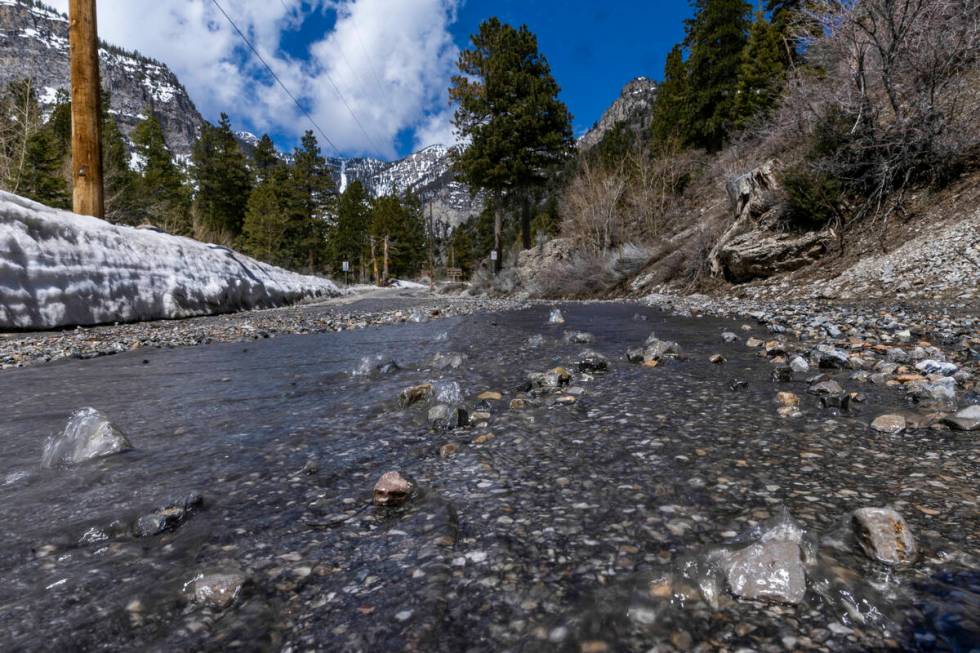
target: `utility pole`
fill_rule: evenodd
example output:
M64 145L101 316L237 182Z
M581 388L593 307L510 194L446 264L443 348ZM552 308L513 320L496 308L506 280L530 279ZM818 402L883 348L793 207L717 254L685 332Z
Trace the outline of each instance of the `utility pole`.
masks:
M376 241L374 237L370 237L370 247L375 283L379 288L382 284L379 273L378 262L376 254Z
M96 0L69 0L69 33L71 80L73 208L75 213L104 218L104 202L101 125L101 90L99 68L99 47L97 31Z

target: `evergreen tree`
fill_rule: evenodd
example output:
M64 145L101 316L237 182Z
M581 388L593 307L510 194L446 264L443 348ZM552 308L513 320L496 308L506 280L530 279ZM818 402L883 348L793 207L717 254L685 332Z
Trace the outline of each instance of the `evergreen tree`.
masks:
M290 187L295 194L298 209L295 213L289 236L293 242L297 265L305 264L311 272L323 265L326 251L326 237L329 226L329 213L335 203L335 188L328 166L312 131L307 131L302 138L301 145L294 152Z
M360 181L353 181L340 196L337 209L337 218L330 235L331 266L336 270L341 270L343 261L349 261L351 270L366 270L368 265L368 233L371 217L371 210L366 190Z
M292 264L295 257L287 237L296 205L290 189L290 173L286 165L278 165L267 170L266 177L255 187L249 198L240 246L248 254L260 260L279 265L288 266Z
M544 184L550 170L559 165L570 155L573 145L570 113L558 97L559 90L546 59L539 51L536 37L523 25L518 30L492 17L481 24L478 33L472 36L472 49L461 51L458 63L460 74L453 77L450 95L459 105L453 120L458 133L470 143L457 157L456 172L473 189L485 189L495 200L498 208L506 197L513 206L526 205L526 197L530 190ZM498 213L494 221L495 248L499 254L497 265L499 271L502 257L502 214ZM525 211L523 229L526 247L530 245L530 211Z
M102 133L103 147L102 151L105 200L105 217L107 221L115 223L136 224L143 220L143 209L144 199L138 187L139 175L130 168L130 151L114 118L104 110L103 115ZM110 106L106 101L102 107Z
M695 10L695 16L687 22L687 35L685 41L689 56L685 64L688 72L687 114L684 137L688 144L715 152L723 147L734 124L737 86L742 51L746 44L752 7L744 0L691 0Z
M200 136L193 149L192 158L197 191L194 206L197 231L202 238L220 239L230 243L241 231L252 183L245 157L232 131L227 114L222 114L218 127L205 123Z
M163 228L172 233L187 234L191 231L190 206L190 197L181 172L173 161L172 153L167 146L162 128L157 118L151 112L148 117L138 124L131 135L134 149L140 160L141 166L137 186L144 213L144 219Z
M651 135L655 142L664 143L679 136L685 131L689 108L687 104L689 91L686 67L683 58L683 51L681 45L675 45L666 58L663 82L658 86L651 124Z
M48 128L42 128L31 135L26 144L24 167L17 192L26 197L51 207L69 210L72 208L71 192L63 174L64 156L62 145L54 131Z
M264 134L261 138L257 146L253 155L253 160L255 171L259 181L265 179L267 172L271 169L283 163L278 157L274 143L268 134Z
M770 16L772 24L779 38L780 54L783 64L787 66L800 60L802 54L799 39L806 36L818 37L823 32L819 22L806 13L808 0L767 0L766 9Z
M735 112L737 126L741 128L754 118L769 115L772 111L780 93L785 72L785 67L780 36L775 27L759 11L751 28L748 42L742 53L737 89Z

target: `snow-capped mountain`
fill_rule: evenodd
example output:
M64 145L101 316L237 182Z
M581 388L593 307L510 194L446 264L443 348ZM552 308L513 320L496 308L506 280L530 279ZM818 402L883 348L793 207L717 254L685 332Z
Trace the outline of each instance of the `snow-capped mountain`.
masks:
M145 117L147 111L152 111L160 121L168 144L177 157L188 157L204 120L175 74L163 64L142 56L102 43L100 50L102 83L110 93L110 112L116 119L122 132L126 135ZM54 105L59 90L69 90L68 18L35 0L0 0L0 88L5 89L9 81L32 79L43 107L47 111Z
M621 91L620 95L595 125L578 140L578 148L585 150L590 149L599 143L605 135L619 124L623 123L633 130L644 129L649 126L653 104L656 96L657 86L655 82L645 77L638 77L627 84Z
M434 145L394 162L387 162L370 158L356 158L344 161L340 159L330 159L339 188L344 189L353 181L360 181L372 196L412 192L420 197L428 209L430 205L435 220L454 227L483 210L483 197L472 197L468 187L455 180L451 167L453 150L442 145Z

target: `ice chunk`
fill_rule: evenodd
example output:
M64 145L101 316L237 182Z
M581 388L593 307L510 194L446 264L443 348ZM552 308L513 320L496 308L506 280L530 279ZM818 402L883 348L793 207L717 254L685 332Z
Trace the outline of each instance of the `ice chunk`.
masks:
M64 464L77 464L94 458L103 457L129 450L132 446L124 435L100 412L93 408L85 408L75 412L68 421L63 433L59 437L48 439L42 458L42 467L49 468Z

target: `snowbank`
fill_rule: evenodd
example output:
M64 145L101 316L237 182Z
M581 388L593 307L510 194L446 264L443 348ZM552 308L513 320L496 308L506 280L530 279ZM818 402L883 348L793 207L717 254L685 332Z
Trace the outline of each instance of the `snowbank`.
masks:
M110 225L104 221L46 207L9 193L0 192L0 329L40 329L66 326L176 318L282 305L310 297L340 295L340 290L330 280L296 274L252 259L227 248L150 230Z

